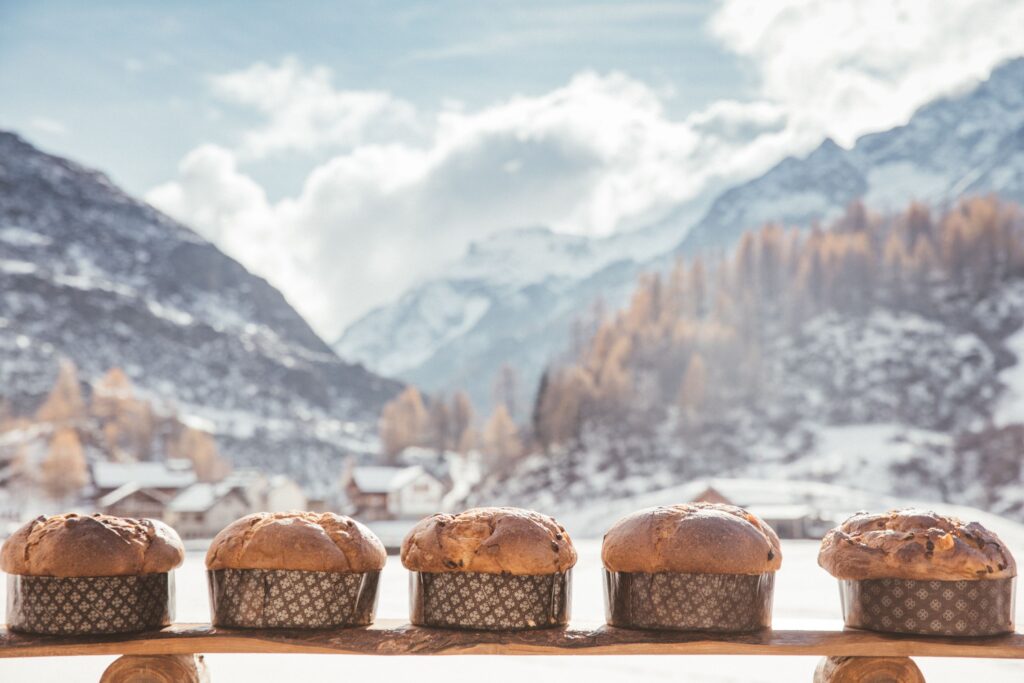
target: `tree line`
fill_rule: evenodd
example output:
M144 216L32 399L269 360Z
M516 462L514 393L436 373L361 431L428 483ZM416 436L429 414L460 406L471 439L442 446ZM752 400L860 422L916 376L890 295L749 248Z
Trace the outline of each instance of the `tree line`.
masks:
M571 362L549 368L541 378L532 412L532 438L540 450L577 443L587 424L603 420L627 432L649 432L672 412L680 429L698 429L707 415L724 405L755 404L769 380L763 358L768 340L781 334L796 334L805 322L828 311L860 316L878 307L942 318L950 301L980 299L1003 281L1024 275L1024 239L1019 211L993 197L966 199L936 217L927 206L915 202L899 214L883 216L869 212L861 202L853 202L828 230L816 225L805 231L770 224L744 234L732 252L679 259L668 274L651 273L641 276L628 307L603 319L590 340Z
M650 434L672 416L678 430L694 432L707 426L707 417L726 406L756 405L772 382L769 342L785 335L797 336L805 323L829 311L855 317L880 309L938 318L960 309L950 303L982 298L1001 282L1024 275L1024 230L1018 209L993 197L968 198L937 214L921 203L911 203L904 211L886 215L872 213L861 201L852 202L830 226L815 225L803 230L771 224L746 232L731 250L678 259L668 273L642 273L626 308L608 313L600 300L573 328L569 359L551 364L541 376L532 403L516 425L514 370L504 367L495 383L493 413L480 419L465 392L426 398L412 386L385 406L379 423L382 453L391 460L411 445L444 451L481 452L496 466L530 452L576 447L589 424L627 434Z
M126 373L115 366L91 386L91 395L86 399L74 362L62 358L54 384L32 416L15 416L0 404L0 433L13 433L18 430L27 435L25 439L9 439L13 453L4 454L4 460L21 482L40 488L54 500L63 500L75 495L89 483L88 466L90 451L112 461L126 462L173 458L190 460L200 481L218 481L230 472L231 465L219 452L213 435L183 423L175 417L158 414L150 401L138 395Z

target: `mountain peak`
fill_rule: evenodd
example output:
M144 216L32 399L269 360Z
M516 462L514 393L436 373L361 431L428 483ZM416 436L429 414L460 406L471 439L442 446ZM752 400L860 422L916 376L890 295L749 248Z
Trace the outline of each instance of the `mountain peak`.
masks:
M682 251L731 245L741 232L772 222L798 226L827 221L839 214L848 203L859 198L875 210L898 209L913 199L941 205L963 193L997 192L1006 200L1024 201L1024 150L1011 148L1021 142L1015 134L1024 115L1024 58L1016 58L996 67L989 79L958 95L939 99L920 108L905 125L859 137L852 149L844 149L829 138L804 159L789 157L758 178L734 187L718 197L682 243Z
M343 451L340 443L361 433L365 445L373 442L379 408L400 386L340 360L275 289L192 231L116 188L103 174L38 150L15 133L1 132L0 137L0 325L0 346L6 358L0 368L0 392L17 410L31 407L51 382L61 357L72 359L85 380L98 379L114 366L123 368L131 382L149 397L174 403L214 423L224 450L241 464L265 464L272 470L304 467L305 454L282 458L272 431L289 436L312 461L326 462ZM323 439L329 431L317 423L337 424L348 421L350 433ZM302 479L308 472L292 471Z
M373 367L395 372L429 390L447 390L460 385L486 400L494 373L503 361L515 365L526 385L565 349L575 320L583 319L600 296L611 306L629 296L639 271L662 268L681 250L691 253L704 248L728 248L743 231L771 222L803 227L838 216L851 201L860 197L874 210L901 209L913 199L941 203L963 192L997 191L1010 200L1024 201L1024 137L1021 133L1024 89L1012 87L1024 74L1024 59L1015 59L996 68L990 80L958 96L942 99L921 108L905 126L864 136L849 150L828 138L803 158L788 157L757 179L732 187L717 196L695 226L688 216L674 215L662 225L603 239L559 234L541 227L497 234L478 242L465 258L405 292L397 302L377 309L349 327L334 348Z

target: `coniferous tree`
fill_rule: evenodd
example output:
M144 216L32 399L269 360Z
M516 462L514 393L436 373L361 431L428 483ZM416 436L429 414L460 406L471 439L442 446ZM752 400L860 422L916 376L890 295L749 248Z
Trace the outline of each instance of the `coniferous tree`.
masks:
M474 410L468 394L464 391L457 391L453 397L450 411L451 421L451 431L454 442L454 448L458 451L463 453L467 452L462 445L464 436L472 427L474 416Z
M455 448L453 432L454 434L453 424L447 403L443 396L436 396L429 402L428 430L429 446L440 454Z
M499 404L486 423L483 434L483 451L500 463L507 464L512 460L522 454L522 444L519 437L518 430L507 409L503 404Z
M390 460L395 459L405 448L424 444L428 429L428 414L419 391L410 385L393 400L384 406L379 423L379 433L384 457Z
M60 361L57 378L47 397L36 413L36 420L61 424L75 421L81 419L85 413L85 403L82 396L76 366L71 360L65 358Z
M702 356L695 352L690 359L680 387L678 401L685 417L692 420L701 410L704 404L708 383L707 368Z
M74 429L65 427L57 430L52 437L47 454L41 465L41 483L48 495L56 500L63 500L76 493L84 487L88 481L87 466L83 449L77 433Z

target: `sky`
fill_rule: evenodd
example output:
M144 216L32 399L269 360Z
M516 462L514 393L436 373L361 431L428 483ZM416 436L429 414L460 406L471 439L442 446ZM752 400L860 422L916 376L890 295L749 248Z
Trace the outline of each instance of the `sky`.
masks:
M105 171L118 184L192 227L277 287L329 342L349 323L419 281L441 272L471 244L499 231L534 225L595 237L642 228L672 211L691 216L726 186L758 175L789 154L806 154L828 136L847 147L861 134L901 124L924 102L970 87L1005 59L1023 54L1024 3L1002 0L828 0L740 0L665 2L297 2L0 2L0 127L15 130L43 148Z

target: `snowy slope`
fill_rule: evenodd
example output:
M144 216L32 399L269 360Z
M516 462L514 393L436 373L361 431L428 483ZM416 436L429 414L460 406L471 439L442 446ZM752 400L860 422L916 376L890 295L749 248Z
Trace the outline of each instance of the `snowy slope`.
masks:
M794 331L783 328L767 333L760 361L765 379L756 401L727 401L717 405L700 430L682 429L677 408L667 405L663 417L632 430L617 429L616 420L594 419L585 423L578 444L528 456L509 472L490 475L469 497L468 504L512 504L569 511L592 502L633 498L710 477L822 482L872 490L875 494L974 506L1017 519L1024 519L1024 465L1019 458L1024 438L1024 412L1020 405L1021 337L1024 326L1024 278L1017 277L980 298L943 296L943 304L928 316L904 311L900 315L881 307L859 315L821 314Z
M117 189L102 174L40 151L12 133L0 132L0 395L18 412L31 411L53 382L61 355L73 359L85 383L120 365L149 397L206 419L220 435L222 448L239 463L259 463L306 478L303 461L336 453L340 446L368 442L381 404L397 391L398 385L338 359L275 289L191 231Z
M1024 203L1024 58L1017 58L995 69L990 78L968 93L932 102L917 111L906 125L861 137L849 151L828 140L804 159L788 158L760 177L726 191L715 200L705 216L691 229L682 245L685 250L730 245L742 232L770 221L802 227L836 217L847 203L860 197L872 211L898 210L914 199L937 206L955 200L959 195L995 192L1005 199Z
M586 316L592 303L601 295L611 306L618 306L627 295L639 265L670 248L680 237L679 222L672 220L640 232L599 239L554 233L543 227L506 232L470 247L464 257L437 276L406 292L397 302L373 311L349 327L334 347L343 358L359 360L381 373L400 376L430 391L467 387L477 403L487 403L488 388L501 364L506 362L522 372L521 386L533 387L543 365L562 350L574 320Z
M503 361L520 370L522 384L532 388L544 365L568 346L573 318L586 311L598 295L613 307L628 297L638 272L670 266L674 253L731 245L742 232L772 220L802 227L837 216L852 199L863 198L871 210L903 209L914 198L940 205L964 193L998 192L1007 199L1024 202L1024 58L1006 63L973 91L926 105L904 126L863 137L848 151L828 139L805 159L786 159L762 176L718 195L699 221L684 207L655 226L600 241L561 235L538 229L503 234L482 242L444 272L409 289L394 303L377 309L349 327L334 347L340 354L384 373L397 375L433 391L467 386L477 401L488 401L488 388Z

